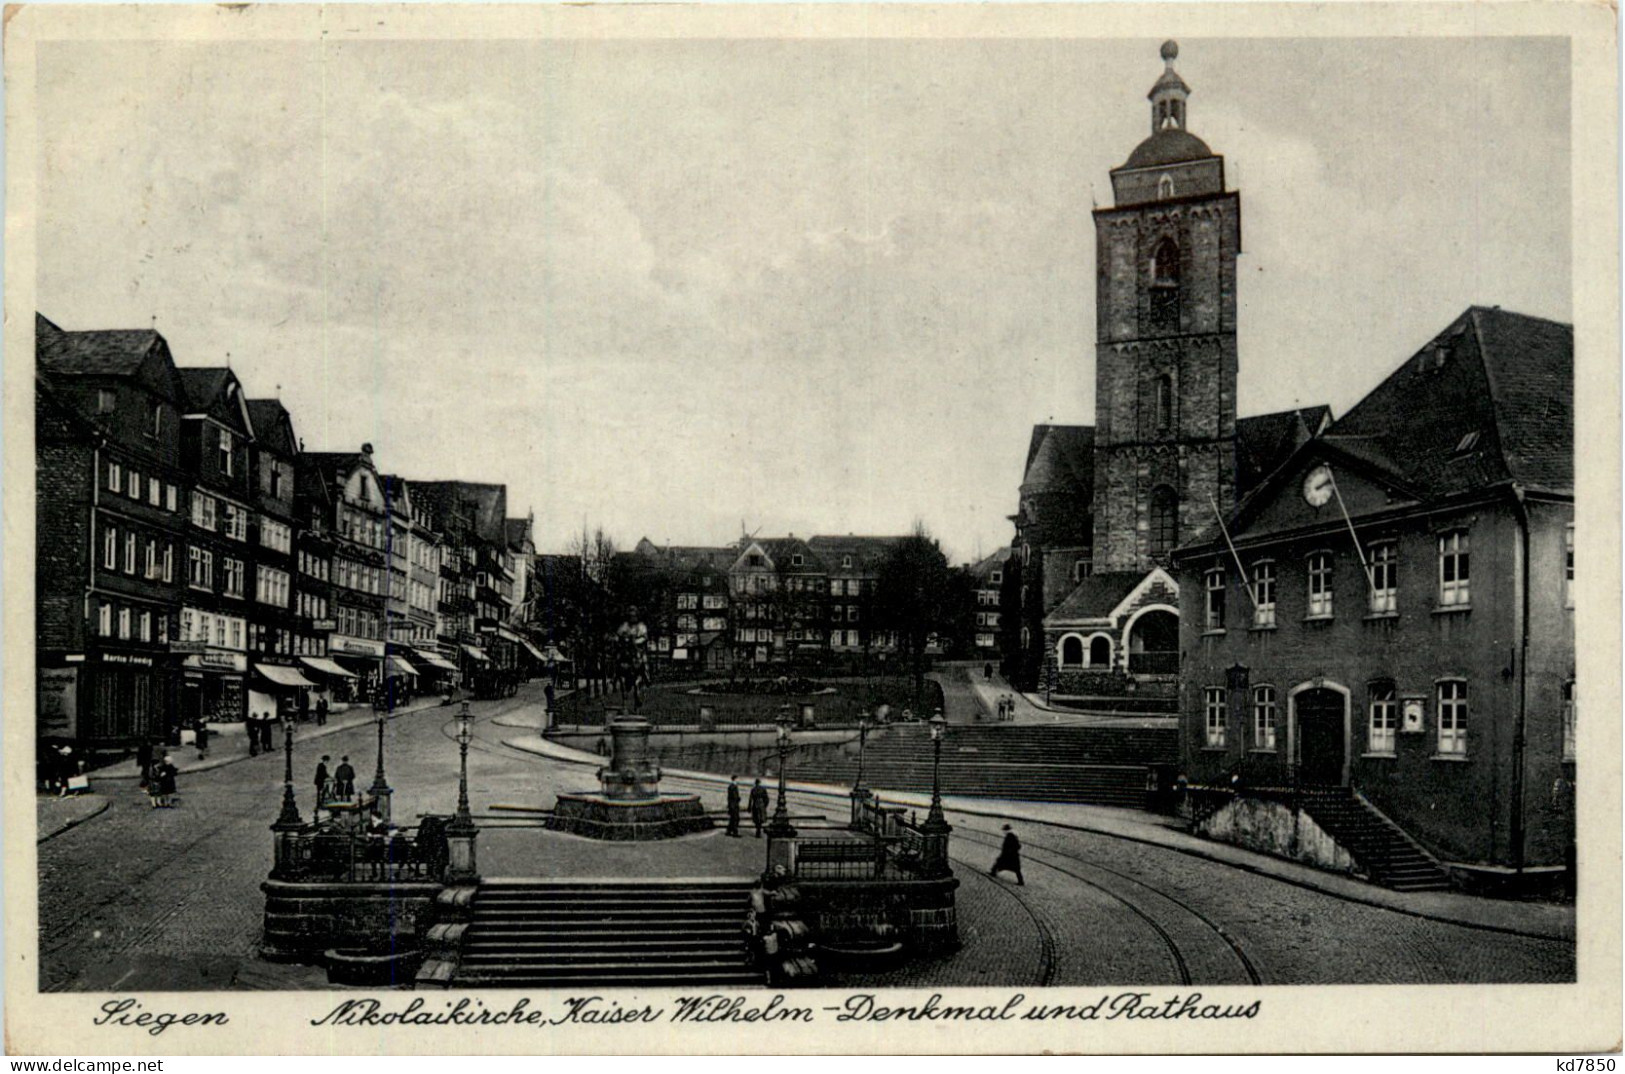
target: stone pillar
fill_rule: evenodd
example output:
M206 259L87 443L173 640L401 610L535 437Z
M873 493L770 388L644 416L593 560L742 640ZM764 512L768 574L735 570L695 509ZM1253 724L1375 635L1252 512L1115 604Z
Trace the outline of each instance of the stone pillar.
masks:
M658 798L659 767L652 758L648 742L651 726L646 719L632 717L616 719L609 724L612 742L610 763L599 770L598 776L605 797L616 800L648 800Z

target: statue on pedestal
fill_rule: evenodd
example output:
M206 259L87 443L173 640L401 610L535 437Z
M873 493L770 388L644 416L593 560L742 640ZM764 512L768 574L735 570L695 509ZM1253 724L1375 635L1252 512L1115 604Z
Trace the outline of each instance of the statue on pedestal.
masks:
M627 617L615 631L614 663L615 680L622 704L626 705L630 694L631 711L635 713L641 706L641 686L648 681L647 647L649 634L647 626L640 618L638 608L628 607Z

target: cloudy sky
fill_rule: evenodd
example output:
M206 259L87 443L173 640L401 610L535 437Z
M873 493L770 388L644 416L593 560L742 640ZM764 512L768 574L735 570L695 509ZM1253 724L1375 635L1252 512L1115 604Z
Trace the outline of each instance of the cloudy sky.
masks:
M513 514L535 509L541 545L560 549L586 521L623 542L723 543L741 532L902 532L920 518L960 560L1004 544L1031 424L1093 421L1094 204L1110 204L1108 174L1150 130L1146 92L1161 70L1156 41L771 41L660 42L43 43L38 51L42 206L36 298L41 312L69 329L159 326L183 365L232 364L252 395L281 394L308 448L340 451L370 440L384 469L412 476L507 482ZM1178 71L1192 87L1189 128L1222 154L1243 206L1240 336L1242 414L1328 401L1340 413L1471 302L1570 320L1569 51L1562 39L1182 40Z

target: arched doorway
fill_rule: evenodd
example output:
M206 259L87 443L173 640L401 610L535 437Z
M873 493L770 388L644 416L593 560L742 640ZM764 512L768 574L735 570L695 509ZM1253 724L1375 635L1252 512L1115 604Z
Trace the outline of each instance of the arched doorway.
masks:
M1344 784L1347 765L1348 698L1346 694L1326 687L1315 687L1299 691L1292 697L1300 781L1309 785L1335 786Z
M1179 629L1177 613L1169 608L1156 607L1144 610L1131 621L1127 633L1128 669L1131 673L1154 674L1177 674L1179 666Z

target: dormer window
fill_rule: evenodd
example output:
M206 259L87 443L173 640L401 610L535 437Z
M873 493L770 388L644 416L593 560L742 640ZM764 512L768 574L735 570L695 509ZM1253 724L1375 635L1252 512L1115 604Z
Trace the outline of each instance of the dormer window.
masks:
M791 565L794 567L799 567L803 565L804 560L802 554L796 553L798 554L792 554L791 561Z
M230 476L233 472L233 439L231 433L221 429L218 440L219 462L221 473Z

